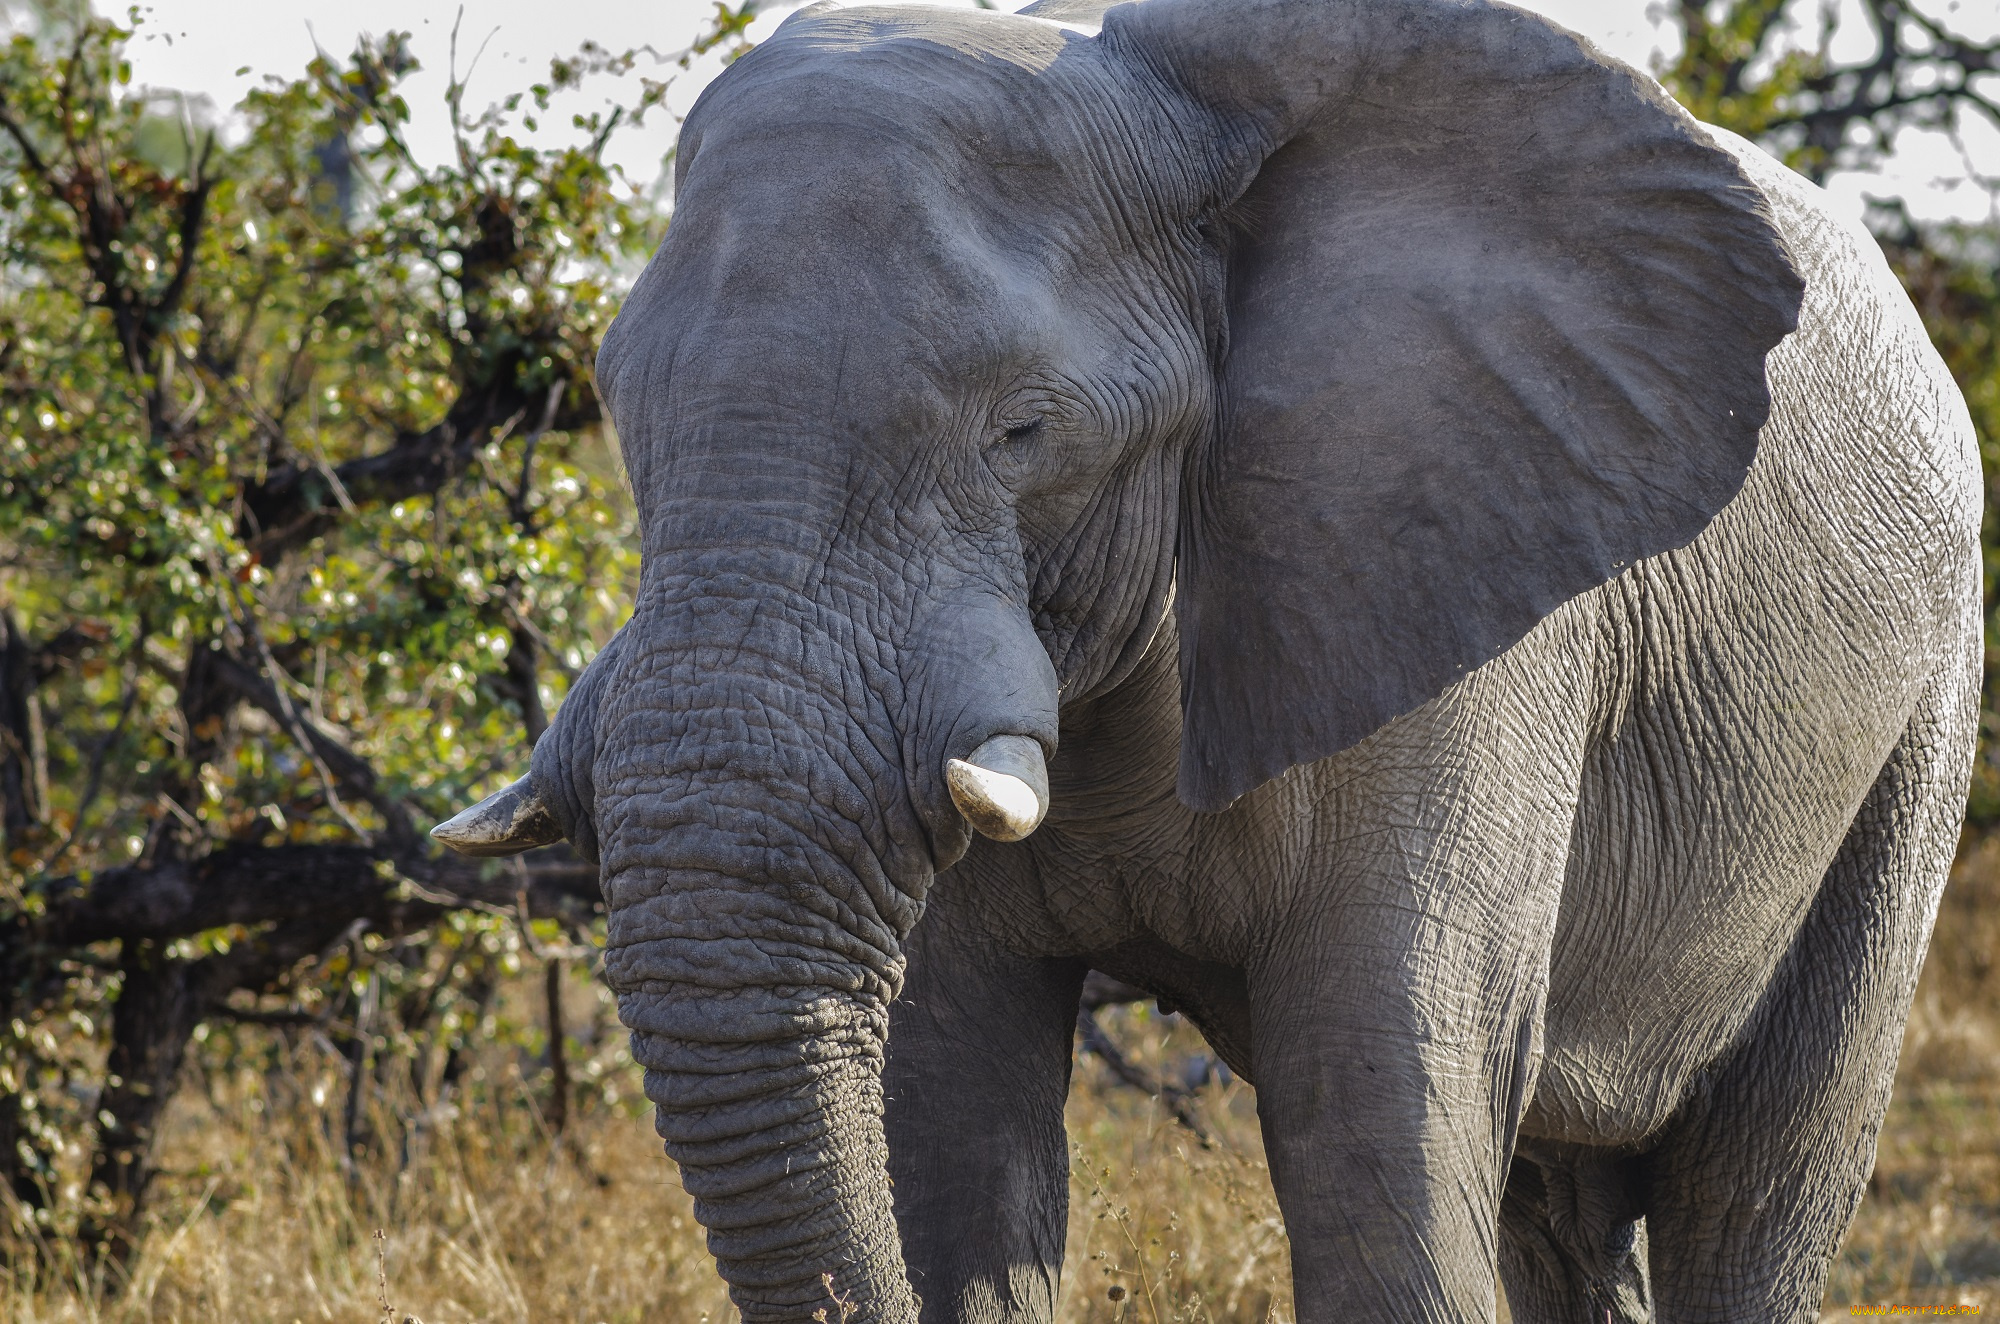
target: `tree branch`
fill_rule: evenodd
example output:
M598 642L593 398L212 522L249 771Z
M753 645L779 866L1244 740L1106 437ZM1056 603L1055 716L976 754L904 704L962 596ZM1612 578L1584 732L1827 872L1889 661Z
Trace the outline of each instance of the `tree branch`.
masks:
M1079 1008L1077 1024L1083 1050L1101 1059L1119 1081L1150 1096L1157 1097L1179 1124L1192 1133L1205 1148L1213 1143L1194 1106L1194 1097L1189 1091L1162 1080L1157 1080L1140 1066L1130 1061L1097 1021L1093 1009Z
M249 703L264 712L289 733L307 743L304 752L320 762L340 787L371 805L383 817L388 843L402 851L411 850L420 840L406 805L383 789L371 764L286 702L273 683L247 663L222 650L215 650L209 659L215 676Z
M483 870L476 862L454 858L427 862L421 881L402 874L382 853L356 845L231 846L195 861L106 869L86 881L71 875L44 884L45 909L39 917L18 916L5 926L46 947L73 948L108 940L167 941L226 926L367 921L370 926L394 932L416 929L455 909L513 911L524 892L530 917L573 921L601 902L596 871L563 847L536 853L521 870Z
M0 130L4 130L17 146L30 172L45 183L50 182L50 167L28 137L23 126L6 107L4 99L0 99ZM4 98L4 90L0 88L0 98Z
M514 364L497 369L495 377L505 381L462 395L443 421L419 433L400 433L387 449L334 466L333 473L356 506L387 503L436 492L468 468L476 451L502 422L538 403L513 385ZM313 464L294 462L275 468L263 482L245 487L245 542L268 563L332 529L342 517L330 485ZM553 388L568 406L548 411L549 429L569 432L598 423L602 415L594 393L573 383Z

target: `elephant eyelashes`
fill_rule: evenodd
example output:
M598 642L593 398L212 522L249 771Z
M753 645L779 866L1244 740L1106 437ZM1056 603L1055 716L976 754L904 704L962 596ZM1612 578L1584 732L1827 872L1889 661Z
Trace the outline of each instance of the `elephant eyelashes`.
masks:
M1037 419L1006 426L1002 436L1003 442L1012 443L1033 439L1044 430L1044 420Z

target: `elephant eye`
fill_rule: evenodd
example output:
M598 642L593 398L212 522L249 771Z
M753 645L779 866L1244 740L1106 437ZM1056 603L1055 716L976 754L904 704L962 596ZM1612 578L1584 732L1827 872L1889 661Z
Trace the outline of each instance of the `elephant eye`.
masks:
M1018 442L1031 439L1043 430L1045 420L1039 418L1006 426L1003 435L1003 440L1007 442Z

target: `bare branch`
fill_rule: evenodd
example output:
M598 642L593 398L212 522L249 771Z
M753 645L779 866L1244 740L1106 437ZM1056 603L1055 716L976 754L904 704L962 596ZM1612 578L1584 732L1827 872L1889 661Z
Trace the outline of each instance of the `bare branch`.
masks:
M10 926L49 947L70 948L114 938L165 941L231 925L258 925L316 919L409 932L456 908L514 914L518 896L529 918L578 922L600 902L596 871L561 846L532 856L547 862L498 871L452 857L424 863L428 876L416 885L377 851L354 845L317 844L270 847L231 846L195 861L104 869L88 880L63 876L42 885L47 907L40 918L15 917Z
M300 745L302 751L321 765L327 778L376 809L385 822L385 834L391 844L403 849L412 848L420 839L406 805L383 790L372 766L330 733L303 716L277 686L251 666L227 652L218 650L211 659L217 677L244 699L279 723ZM275 671L276 662L267 660L268 665Z
M1194 1108L1194 1098L1190 1092L1168 1082L1154 1079L1152 1075L1126 1057L1123 1051L1098 1023L1092 1010L1083 1007L1078 1014L1077 1026L1084 1050L1099 1058L1121 1082L1161 1101L1178 1123L1194 1135L1205 1148L1214 1143Z

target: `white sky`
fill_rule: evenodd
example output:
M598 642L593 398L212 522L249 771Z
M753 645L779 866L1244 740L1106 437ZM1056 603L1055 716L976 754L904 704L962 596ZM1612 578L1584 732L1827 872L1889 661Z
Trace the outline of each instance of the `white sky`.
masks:
M413 111L412 145L424 159L444 160L451 147L442 104L454 18L462 11L458 58L462 70L485 42L465 102L472 111L546 76L549 58L570 53L587 38L615 51L647 44L667 54L683 49L714 11L708 0L335 0L140 0L144 25L132 52L136 82L204 94L225 110L264 74L296 75L313 55L315 41L330 54L346 56L359 32L410 31L423 69L404 86ZM1832 192L1854 210L1865 194L1906 196L1920 218L1986 219L1991 205L1986 192L1966 182L1966 155L1983 175L2000 175L2000 132L1981 121L1967 124L1963 153L1941 134L1905 133L1887 176L1849 175L1832 180ZM1670 26L1652 19L1658 0L1515 0L1589 37L1609 53L1645 69L1671 36ZM675 132L671 116L655 116L642 130L626 133L611 154L636 180L651 180ZM2000 0L1922 0L1923 8L1948 19L1958 31L1982 40L2000 32ZM683 112L721 65L713 55L686 73L642 59L642 69L654 77L677 74L669 108ZM1835 56L1864 59L1874 46L1856 0L1832 0L1843 18ZM558 105L544 132L566 132L570 113L601 106L608 96L636 97L636 80L622 90L602 80ZM1802 45L1815 41L1821 0L1794 0ZM789 9L773 7L755 21L751 38L766 36ZM123 12L127 0L95 0L101 11Z

